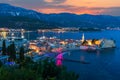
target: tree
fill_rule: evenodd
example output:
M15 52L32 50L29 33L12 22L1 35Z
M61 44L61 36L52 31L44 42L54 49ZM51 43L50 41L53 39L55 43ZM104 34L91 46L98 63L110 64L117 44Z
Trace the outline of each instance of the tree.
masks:
M2 55L6 55L6 44L5 40L3 40L2 49Z
M72 72L68 72L65 67L61 66L63 67L60 67L56 66L53 60L47 59L46 60L42 60L39 62L34 62L30 63L32 62L28 62L24 63L28 66L24 66L21 68L5 67L4 66L0 67L0 80L78 80L78 75L76 75L76 74ZM26 61L30 61L30 57L29 59L27 58L28 60Z
M6 50L8 56L9 55L10 57L10 45L9 45Z
M15 60L16 58L16 53L14 41L12 44L8 46L7 51L7 52L10 57L10 59L11 59Z
M14 41L11 45L11 54L13 55L11 55L14 61L16 58L16 51Z
M24 49L23 45L20 49L19 53L20 59L20 61L23 61L24 59Z
M0 68L3 64L0 60Z

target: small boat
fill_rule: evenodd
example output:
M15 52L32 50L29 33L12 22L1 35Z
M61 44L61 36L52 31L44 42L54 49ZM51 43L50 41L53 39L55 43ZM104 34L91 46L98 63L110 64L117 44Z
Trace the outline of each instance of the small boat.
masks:
M96 46L91 46L85 45L87 46L80 46L80 50L90 51L94 51L100 49Z
M90 47L86 46L81 45L80 48L82 50L88 50L88 48Z

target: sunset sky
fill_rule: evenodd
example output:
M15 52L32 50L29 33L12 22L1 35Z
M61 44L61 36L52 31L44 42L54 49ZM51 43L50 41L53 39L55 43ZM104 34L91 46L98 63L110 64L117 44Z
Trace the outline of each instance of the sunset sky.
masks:
M120 0L0 0L0 3L6 3L21 7L28 8L26 9L31 9L44 13L59 13L66 12L78 14L100 14L111 15L120 16Z

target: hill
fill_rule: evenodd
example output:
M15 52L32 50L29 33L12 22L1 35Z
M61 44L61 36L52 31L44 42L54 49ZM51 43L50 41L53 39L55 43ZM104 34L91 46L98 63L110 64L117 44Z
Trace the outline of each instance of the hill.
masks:
M13 6L8 4L0 3L0 27L4 27L17 28L34 29L45 28L49 28L66 27L80 27L85 28L83 27L92 28L96 27L98 28L115 27L120 27L120 17L118 16L102 15L98 15L84 14L80 15L68 13L51 14L45 14L41 13L31 10L26 9L19 7Z

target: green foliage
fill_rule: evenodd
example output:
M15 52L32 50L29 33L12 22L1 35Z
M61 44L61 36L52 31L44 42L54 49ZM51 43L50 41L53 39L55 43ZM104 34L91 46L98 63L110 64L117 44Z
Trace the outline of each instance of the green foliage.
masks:
M57 28L55 24L53 23L49 23L44 21L38 20L40 19L31 18L23 16L0 16L0 27L14 28L15 29L23 28L27 30L31 30L44 29L48 29Z
M0 60L0 68L3 64Z
M34 74L34 72L32 70L24 69L25 68L21 69L14 69L2 67L0 69L0 80L36 80L36 74Z
M1 67L0 70L0 80L76 80L78 79L78 75L76 75L76 74L72 72L69 72L66 70L67 69L61 66L61 67L56 66L54 62L55 61L49 60L51 59L46 59L36 63L31 61L30 58L25 59L27 58L25 58L24 63L20 68L15 68ZM31 62L26 62L29 61Z
M23 45L20 49L19 54L21 63L24 59L24 48Z
M10 57L10 59L15 60L16 58L16 53L14 41L12 44L8 46L7 51L7 52Z

